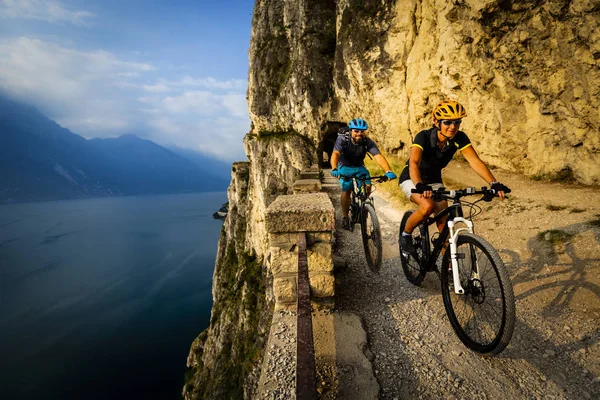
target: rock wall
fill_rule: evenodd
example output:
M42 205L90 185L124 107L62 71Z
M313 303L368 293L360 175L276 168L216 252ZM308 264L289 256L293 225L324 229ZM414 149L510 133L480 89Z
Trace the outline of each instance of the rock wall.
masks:
M483 159L490 164L533 177L565 177L587 184L600 184L600 0L452 0L405 0L401 1L361 0L320 1L265 0L256 2L251 43L248 100L254 130L292 127L317 142L322 139L324 123L361 116L371 124L370 134L387 153L406 157L413 137L421 130L430 126L432 106L446 97L464 103L468 113L463 126Z

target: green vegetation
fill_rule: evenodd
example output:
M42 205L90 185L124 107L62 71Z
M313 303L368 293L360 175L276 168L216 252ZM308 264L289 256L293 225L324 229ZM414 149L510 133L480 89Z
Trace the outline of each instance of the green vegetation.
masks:
M245 321L239 327L239 331L230 333L229 337L217 359L217 364L219 368L219 376L207 382L205 393L214 393L218 388L223 394L223 398L234 399L243 399L243 385L245 380L252 368L261 358L263 340L259 340L258 324L260 314L264 307L265 288L262 276L262 262L255 257L244 252L237 256L233 246L229 245L227 258L222 265L224 274L221 280L224 297L215 301L216 306L211 325L217 323L220 316L222 321Z
M554 245L566 243L570 241L575 235L571 233L560 230L547 230L537 234L537 240L548 242Z
M215 299L209 329L200 335L192 347L196 354L196 358L201 362L204 342L209 331L213 329L226 332L226 338L221 337L218 341L223 341L221 351L217 354L209 369L202 365L188 370L185 377L185 390L194 394L190 397L201 398L213 398L244 399L244 383L254 367L261 360L265 338L261 331L261 326L265 326L265 320L270 317L270 311L266 305L265 288L263 273L263 260L243 250L246 221L242 216L237 216L235 238L242 243L229 241L226 248L220 248L221 257L217 266L215 277Z
M306 136L301 134L297 131L291 127L285 128L277 127L272 130L261 129L258 134L248 134L249 137L254 139L261 140L291 141L294 138L298 138L302 140L312 151L316 151L316 148L313 142Z
M276 79L274 79L275 86L273 87L271 92L274 97L278 97L285 85L289 78L291 74L292 68L292 61L287 57L286 62L277 65L277 68L273 69L276 71L275 74Z
M245 181L243 182L248 182L249 180L250 169L248 168L246 168L242 170L240 176L241 180Z
M397 178L396 180L376 185L376 190L379 191L384 192L389 195L390 202L397 207L401 208L405 208L412 203L406 198L400 187ZM385 156L394 172L399 176L406 162L406 160L391 156ZM374 159L372 161L368 156L365 160L365 165L372 176L379 175L383 175L385 172L377 163Z

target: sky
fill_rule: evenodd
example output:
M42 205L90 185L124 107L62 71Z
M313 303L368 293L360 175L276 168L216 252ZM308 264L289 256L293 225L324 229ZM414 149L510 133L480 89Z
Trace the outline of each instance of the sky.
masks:
M161 144L189 148L230 161L246 159L242 143L243 136L249 131L250 122L246 100L249 44L254 0L0 0L0 90L19 100L35 106L44 114L69 130L87 138L116 137L125 134L134 134Z

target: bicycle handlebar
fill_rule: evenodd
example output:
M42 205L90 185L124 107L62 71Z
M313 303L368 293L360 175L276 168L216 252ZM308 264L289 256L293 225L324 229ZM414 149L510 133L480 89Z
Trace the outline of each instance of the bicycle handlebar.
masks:
M447 190L443 187L432 191L432 199L435 200L456 199L460 199L461 197L473 195L481 195L488 196L497 197L498 195L496 191L492 189L488 189L487 187L481 187L481 190L471 187L463 189L453 190ZM411 189L411 193L422 193L415 189ZM506 188L508 189L503 192L507 194L511 192L511 189Z
M368 177L360 176L344 175L340 175L340 179L341 178L346 181L351 181L352 179L356 179L364 183L365 181L370 180L375 180L380 183L388 181L389 179L388 177L384 175L380 176L372 176Z

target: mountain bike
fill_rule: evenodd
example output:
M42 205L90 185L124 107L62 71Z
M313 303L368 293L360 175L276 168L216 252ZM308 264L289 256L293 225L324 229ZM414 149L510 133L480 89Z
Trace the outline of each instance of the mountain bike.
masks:
M512 284L508 273L498 253L489 242L474 233L473 217L481 213L481 208L475 204L482 200L491 201L496 194L494 190L483 187L479 190L471 188L447 191L444 187L433 191L433 201L452 200L452 204L436 215L428 218L413 231L412 238L416 252L416 256L405 254L400 250L402 268L406 277L410 283L419 286L428 272L436 272L441 280L441 288L444 305L451 324L458 337L468 348L483 354L497 354L506 348L512 336L515 322L515 302ZM436 233L430 238L428 227L445 217L449 217L441 233ZM399 236L403 233L407 220L414 211L408 211L402 218ZM472 203L461 201L462 196L483 195L480 199ZM470 215L468 219L463 217L463 205L470 207Z
M375 180L380 183L389 180L385 175L371 177L340 175L341 178L347 181L353 180L353 189L351 193L351 200L349 213L350 225L350 231L354 231L354 225L358 223L361 225L362 240L367 263L371 271L376 272L380 270L382 259L382 239L379 222L376 213L373 198L366 191L366 182L370 180Z

